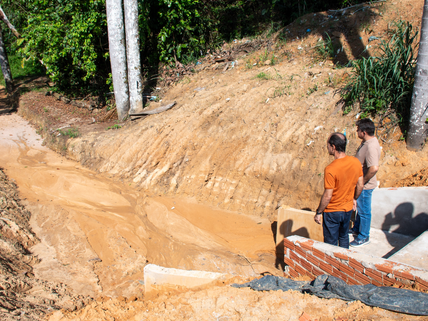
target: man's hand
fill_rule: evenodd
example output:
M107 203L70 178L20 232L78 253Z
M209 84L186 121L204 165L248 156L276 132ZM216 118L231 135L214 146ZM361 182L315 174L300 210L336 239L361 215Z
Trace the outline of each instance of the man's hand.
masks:
M322 222L322 215L320 214L315 214L314 219L314 220L316 223L321 224Z
M355 199L353 199L353 211L356 211L357 207L357 200Z

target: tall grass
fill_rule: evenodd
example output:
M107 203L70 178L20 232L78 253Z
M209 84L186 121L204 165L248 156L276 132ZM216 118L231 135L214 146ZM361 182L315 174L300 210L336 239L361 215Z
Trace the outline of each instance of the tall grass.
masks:
M22 79L22 78L44 74L44 70L40 63L30 60L26 61L25 59L24 62L21 56L15 55L8 55L8 59L11 70L13 80L14 79ZM0 85L5 86L4 76L0 71Z
M414 55L414 51L418 45L414 43L418 32L414 32L411 23L401 21L395 24L395 28L391 30L388 41L382 41L378 48L380 53L378 57L363 58L353 62L353 67L351 79L342 91L342 97L346 103L345 113L351 111L354 106L359 107L362 112L362 117L366 117L370 114L373 115L377 114L383 116L391 114L395 114L400 122L404 121L408 118L410 104L414 81L416 62Z

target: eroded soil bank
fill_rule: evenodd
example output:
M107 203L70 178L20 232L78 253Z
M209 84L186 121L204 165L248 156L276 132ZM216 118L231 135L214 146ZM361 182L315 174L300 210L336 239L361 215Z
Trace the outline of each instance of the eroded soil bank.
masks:
M94 296L129 296L141 294L143 279L143 269L147 262L169 267L212 271L249 276L255 276L262 272L281 273L275 267L274 239L270 223L267 219L254 218L201 205L190 199L165 198L159 195L148 195L136 192L133 188L88 170L42 146L40 137L19 115L1 115L0 130L0 160L9 176L15 180L27 207L33 213L30 224L41 241L30 250L42 260L34 269L34 274L38 277L68 284L76 293Z

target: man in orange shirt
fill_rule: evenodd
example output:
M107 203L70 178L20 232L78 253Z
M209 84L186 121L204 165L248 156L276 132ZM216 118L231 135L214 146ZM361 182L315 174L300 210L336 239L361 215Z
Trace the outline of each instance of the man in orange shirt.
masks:
M327 142L327 148L330 155L334 156L334 161L325 168L324 179L324 192L314 218L315 222L323 225L324 242L326 243L345 248L349 248L349 241L348 230L352 212L356 207L356 202L363 188L363 173L361 164L357 158L345 155L347 141L346 136L340 133L332 133Z

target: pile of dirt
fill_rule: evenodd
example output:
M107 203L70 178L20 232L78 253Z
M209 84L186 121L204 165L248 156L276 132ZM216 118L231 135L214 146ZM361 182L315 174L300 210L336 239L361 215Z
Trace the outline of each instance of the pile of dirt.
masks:
M30 214L21 203L16 186L13 182L9 181L2 168L0 168L0 291L0 320L42 320L46 314L55 310L64 309L72 311L83 306L91 301L90 297L76 296L69 291L66 285L37 279L33 275L33 265L40 261L30 253L29 248L39 241L37 237L32 231L29 225Z
M397 182L396 185L398 187L417 187L428 186L428 168L425 168Z

